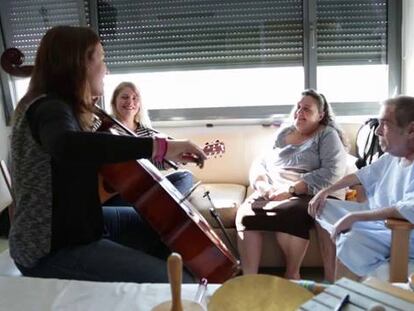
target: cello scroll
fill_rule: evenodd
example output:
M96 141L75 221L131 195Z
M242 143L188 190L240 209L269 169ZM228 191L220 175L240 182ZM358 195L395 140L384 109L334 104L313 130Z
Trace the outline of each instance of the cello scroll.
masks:
M23 65L24 61L24 55L19 49L15 48L8 48L2 53L1 58L1 65L4 71L8 73L12 76L21 77L29 77L33 71L34 65Z

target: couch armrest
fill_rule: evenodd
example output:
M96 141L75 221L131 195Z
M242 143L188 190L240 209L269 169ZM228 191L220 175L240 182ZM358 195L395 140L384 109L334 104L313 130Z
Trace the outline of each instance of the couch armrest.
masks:
M390 257L390 264L389 271L390 269L389 282L407 282L408 270L409 246L409 239L411 230L414 229L414 224L402 219L387 219L385 222L386 227L392 230L391 252Z

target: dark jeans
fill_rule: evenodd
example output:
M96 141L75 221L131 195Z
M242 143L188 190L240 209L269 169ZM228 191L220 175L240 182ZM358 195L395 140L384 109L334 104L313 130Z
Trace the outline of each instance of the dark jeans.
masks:
M23 275L34 277L68 279L109 282L168 283L167 263L165 259L170 252L160 240L158 236L149 226L135 211L132 207L103 207L106 232L102 239L88 244L75 246L62 249L45 257L33 268L27 268L17 265ZM194 282L192 276L184 270L183 275L183 282Z
M190 190L193 185L193 176L191 172L187 170L179 170L166 175L167 179L184 195Z

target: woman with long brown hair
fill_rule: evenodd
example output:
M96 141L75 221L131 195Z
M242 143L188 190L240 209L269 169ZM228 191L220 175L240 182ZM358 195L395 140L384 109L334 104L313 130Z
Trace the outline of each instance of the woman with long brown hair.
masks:
M94 98L103 94L103 79L106 72L103 49L98 37L91 29L84 27L58 26L49 30L42 39L36 57L35 64L27 93L18 104L15 115L11 143L13 185L15 193L16 207L9 240L11 255L20 271L27 276L100 281L168 282L166 262L141 248L136 239L142 238L142 232L137 232L132 222L119 223L117 235L108 235L116 238L104 238L104 225L107 221L103 215L98 193L98 170L102 164L121 162L141 158L166 159L177 162L195 162L202 167L205 157L204 153L196 146L188 141L121 136L92 132L94 117ZM185 280L190 281L191 277L186 273Z

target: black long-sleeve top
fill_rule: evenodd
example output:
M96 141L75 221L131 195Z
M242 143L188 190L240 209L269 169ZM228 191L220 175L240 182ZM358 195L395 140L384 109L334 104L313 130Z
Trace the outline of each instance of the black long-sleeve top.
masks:
M151 157L153 139L113 135L108 133L86 132L82 131L71 106L57 97L47 96L36 100L27 110L16 116L12 134L11 150L12 156L12 174L16 203L16 209L9 239L11 255L16 262L27 267L35 266L38 260L51 252L68 246L88 243L101 238L103 230L103 220L98 191L98 168L103 164Z

